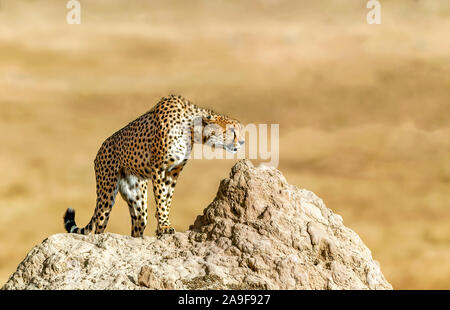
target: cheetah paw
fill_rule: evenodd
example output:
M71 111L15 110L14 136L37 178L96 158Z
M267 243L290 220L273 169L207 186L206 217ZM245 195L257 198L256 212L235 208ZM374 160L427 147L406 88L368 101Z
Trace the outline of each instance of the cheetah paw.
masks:
M157 237L160 237L165 234L173 234L175 233L175 229L169 226L160 226L156 232Z

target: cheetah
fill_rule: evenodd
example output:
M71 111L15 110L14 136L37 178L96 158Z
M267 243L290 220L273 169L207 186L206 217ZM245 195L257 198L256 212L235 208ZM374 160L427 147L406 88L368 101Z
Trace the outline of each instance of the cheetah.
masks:
M156 236L175 233L169 220L169 216L172 199L177 180L190 155L193 143L202 143L215 148L222 148L229 152L234 153L238 151L244 143L243 134L243 127L239 121L214 112L208 109L201 108L180 96L171 95L162 99L150 110L115 133L104 141L99 150L94 161L97 199L94 213L89 223L83 228L78 228L75 222L75 211L70 207L64 215L64 225L67 232L87 235L91 233L95 225L95 234L104 233L118 191L128 205L131 218L131 237L142 237L147 224L147 203L148 181L152 181L156 210L155 216L157 220Z

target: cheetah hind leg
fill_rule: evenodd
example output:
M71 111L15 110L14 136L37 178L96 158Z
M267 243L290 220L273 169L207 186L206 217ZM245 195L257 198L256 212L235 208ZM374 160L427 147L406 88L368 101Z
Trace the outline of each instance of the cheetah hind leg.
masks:
M147 180L141 179L133 175L129 174L121 173L119 180L119 191L122 197L128 204L131 218L131 236L136 237L142 237L147 224L147 220L148 216L147 211Z
M75 211L71 208L68 209L64 215L64 225L67 232L87 235L91 232L95 224L95 234L103 233L106 227L111 209L113 207L116 194L117 182L116 177L107 175L106 179L107 185L99 188L99 181L103 175L101 174L97 174L97 201L93 216L88 224L82 228L78 228L75 222Z

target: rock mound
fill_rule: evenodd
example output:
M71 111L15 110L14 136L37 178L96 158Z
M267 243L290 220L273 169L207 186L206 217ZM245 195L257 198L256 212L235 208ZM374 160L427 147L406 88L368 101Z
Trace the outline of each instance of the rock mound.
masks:
M365 246L357 234L343 225L342 218L334 213L312 192L289 185L278 170L262 166L255 168L248 160L238 162L233 168L229 178L222 180L216 198L195 221L188 231L164 236L160 239L153 237L136 238L109 233L86 236L70 234L55 234L32 249L2 289L139 289L143 288L160 289L393 289L382 274L378 265L372 258L370 250Z

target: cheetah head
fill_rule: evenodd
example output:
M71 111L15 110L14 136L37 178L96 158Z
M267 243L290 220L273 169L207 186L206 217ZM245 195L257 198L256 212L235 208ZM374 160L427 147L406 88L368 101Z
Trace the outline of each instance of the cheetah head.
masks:
M220 116L215 116L209 115L204 118L203 142L210 146L214 148L218 147L222 148L231 153L235 153L241 148L244 143L244 135L243 126L236 120L231 119Z

